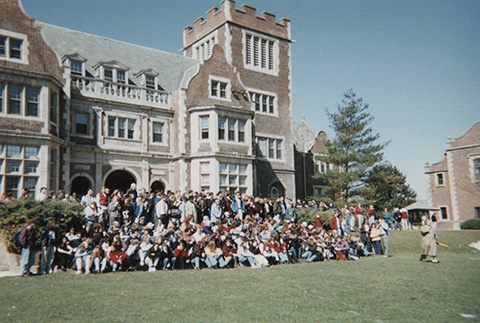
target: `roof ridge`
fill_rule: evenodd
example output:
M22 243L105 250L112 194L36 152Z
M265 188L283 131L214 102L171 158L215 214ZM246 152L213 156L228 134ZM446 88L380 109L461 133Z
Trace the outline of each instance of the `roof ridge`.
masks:
M115 42L122 44L133 46L144 49L146 49L174 56L180 58L193 61L197 61L198 62L199 61L195 59L190 57L186 57L182 55L176 54L162 50L132 43L131 43L124 41L106 37L76 30L47 23L39 21L35 22L40 25L40 27L43 25L55 28L64 30L75 33L82 34L88 36Z

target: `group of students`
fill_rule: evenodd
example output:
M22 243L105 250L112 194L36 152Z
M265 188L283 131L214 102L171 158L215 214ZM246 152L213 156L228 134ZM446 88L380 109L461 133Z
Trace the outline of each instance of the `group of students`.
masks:
M360 228L360 237L351 235L349 230L332 224L345 215L345 210L336 211L329 227L323 228L323 220L319 213L312 224L296 222L296 205L291 201L282 197L274 199L263 199L238 194L218 193L196 194L192 192L181 194L169 192L148 195L137 191L133 185L127 193L115 192L112 196L105 188L95 197L89 193L93 200L81 199L85 206L85 225L79 230L73 227L66 233L60 232L52 219L40 233L41 251L39 270L40 274L73 269L78 274L100 273L112 271L146 270L150 271L187 269L248 267L257 268L286 263L355 259L373 254L388 254L388 241L384 244L389 228L383 226L384 221L380 220L371 225L363 223ZM22 247L22 274L30 276L31 257L35 255L36 223L30 220Z

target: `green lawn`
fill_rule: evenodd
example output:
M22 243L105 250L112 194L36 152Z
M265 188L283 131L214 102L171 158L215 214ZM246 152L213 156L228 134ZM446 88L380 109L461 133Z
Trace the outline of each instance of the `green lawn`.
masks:
M62 321L93 322L145 321L186 322L249 322L256 321L305 322L323 321L340 322L382 322L386 321L409 322L439 322L466 321L460 313L480 316L480 252L467 247L470 242L480 240L480 232L439 232L439 238L451 248L439 250L440 264L418 262L419 232L393 232L391 236L392 258L370 257L356 261L285 265L262 269L241 268L228 270L174 271L150 273L146 272L80 276L67 273L28 278L4 278L0 280L0 322Z

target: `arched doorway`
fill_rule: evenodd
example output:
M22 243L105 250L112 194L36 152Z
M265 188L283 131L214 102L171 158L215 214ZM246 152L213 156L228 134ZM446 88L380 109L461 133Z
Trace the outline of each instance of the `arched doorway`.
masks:
M83 176L77 176L71 183L71 193L76 193L78 198L79 198L86 194L88 190L88 189L92 188L92 184L89 179Z
M165 191L165 186L162 182L158 181L154 181L151 186L150 191L153 192Z
M271 197L275 198L280 196L284 196L284 190L283 186L279 183L274 183L276 184L271 185L270 190L270 197Z
M118 189L124 192L125 192L129 189L131 184L136 182L136 180L134 176L130 173L124 170L116 170L109 174L105 181L105 186L110 189L110 192L112 192L116 189Z

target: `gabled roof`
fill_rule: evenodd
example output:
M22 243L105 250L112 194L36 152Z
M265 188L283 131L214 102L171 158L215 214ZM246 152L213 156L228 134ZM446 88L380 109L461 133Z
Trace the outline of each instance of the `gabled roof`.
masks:
M41 29L41 33L47 43L55 52L60 59L68 55L76 54L86 59L85 68L90 75L96 75L93 66L101 62L116 61L129 68L133 75L143 70L153 69L158 72L158 84L169 93L179 88L184 72L193 66L200 63L197 60L166 52L123 42L55 26L39 22L36 23Z
M480 145L480 122L478 122L472 126L464 135L460 137L455 139L448 143L451 148L455 148L465 146L476 145Z
M316 136L316 131L307 123L305 119L300 122L293 122L292 132L292 136L293 142L297 150L302 153L307 153L313 146L315 142Z
M436 208L428 204L429 203L425 200L418 200L418 201L406 207L407 212L408 211L419 210L430 210L434 211L437 210L441 210L438 208Z

